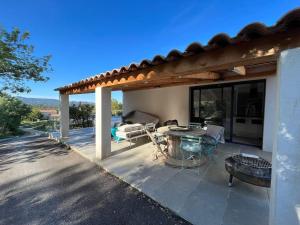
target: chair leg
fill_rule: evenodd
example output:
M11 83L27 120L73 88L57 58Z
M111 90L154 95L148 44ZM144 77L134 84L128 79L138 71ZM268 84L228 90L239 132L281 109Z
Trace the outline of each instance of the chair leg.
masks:
M200 151L199 154L199 160L202 160L202 151ZM198 174L200 177L200 174L201 166L198 166Z
M233 175L230 174L229 179L228 186L231 187L232 187L233 183Z
M181 170L185 169L184 168L184 159L185 161L184 153L185 152L181 151L181 157L182 155L181 160L182 158L181 163Z
M154 151L153 151L153 161L154 161L158 159L158 151L157 148L154 149ZM155 146L156 147L156 146Z
M157 153L153 153L153 161L157 160L158 158Z

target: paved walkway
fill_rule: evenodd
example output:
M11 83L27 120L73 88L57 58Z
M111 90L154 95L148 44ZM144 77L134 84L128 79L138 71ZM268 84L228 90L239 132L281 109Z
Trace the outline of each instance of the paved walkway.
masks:
M107 159L100 161L95 158L95 142L92 128L85 128L70 131L70 137L66 142L74 149L78 152L99 165L112 174L118 177L152 198L159 203L175 212L183 218L194 224L203 225L251 225L255 224L264 225L268 225L269 205L269 189L258 187L235 180L232 188L227 187L228 175L224 168L224 162L225 158L235 153L247 153L259 155L271 161L271 154L260 150L254 147L232 144L219 145L217 153L214 158L214 160L203 166L198 170L182 170L165 166L161 160L152 161L152 157L153 145L145 139L134 143L130 149L129 143L125 141L117 144L112 141L112 155Z
M133 189L128 185L120 180L110 175L76 153L62 148L58 145L44 137L28 137L0 143L0 224L11 224L16 225L21 224L40 225L53 224L57 225L62 224L110 224L156 224L185 224L187 223L139 192Z

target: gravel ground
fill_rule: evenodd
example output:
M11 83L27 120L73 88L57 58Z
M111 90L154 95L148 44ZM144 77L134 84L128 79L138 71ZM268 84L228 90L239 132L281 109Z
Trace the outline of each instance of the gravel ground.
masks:
M161 206L157 203L120 180L107 173L92 163L83 158L74 152L62 148L57 144L44 137L26 137L0 143L0 224L6 225L31 224L53 224L57 225L62 224L107 224L111 225L136 224L140 225L145 224L189 224L187 222Z

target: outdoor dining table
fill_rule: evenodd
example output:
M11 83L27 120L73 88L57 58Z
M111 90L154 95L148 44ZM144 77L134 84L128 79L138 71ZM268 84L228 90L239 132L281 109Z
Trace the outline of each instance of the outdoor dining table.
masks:
M181 137L193 137L191 138L199 137L205 134L207 132L204 130L200 129L182 128L183 127L176 128L176 127L164 132L164 135L168 136L168 152L169 156L175 159L181 160L182 158L182 154L180 149Z

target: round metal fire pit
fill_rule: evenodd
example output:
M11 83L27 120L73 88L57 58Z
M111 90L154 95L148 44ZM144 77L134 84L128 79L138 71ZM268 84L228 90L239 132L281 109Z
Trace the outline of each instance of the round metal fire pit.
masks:
M244 182L255 185L265 187L270 187L271 183L271 163L260 157L250 155L242 154L238 154L225 159L225 167L227 171L230 175L229 180L229 186L232 186L233 177L234 177Z

